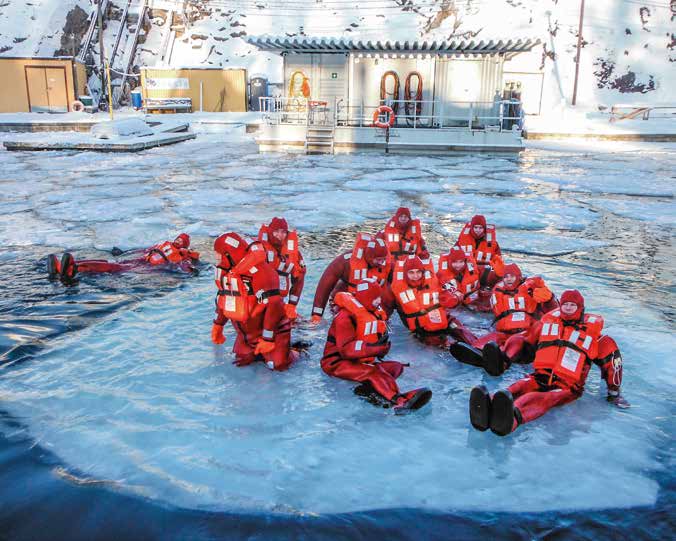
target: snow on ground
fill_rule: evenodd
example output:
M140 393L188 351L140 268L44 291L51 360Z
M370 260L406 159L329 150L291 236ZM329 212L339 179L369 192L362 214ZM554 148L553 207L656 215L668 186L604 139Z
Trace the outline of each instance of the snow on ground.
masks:
M86 478L114 481L118 489L188 507L289 513L338 512L378 508L533 511L652 505L659 495L655 473L662 468L658 420L668 417L675 373L666 352L676 349L669 313L673 303L673 275L668 246L673 233L673 193L667 190L676 162L663 146L615 145L615 152L535 149L514 157L458 154L433 158L372 154L325 156L258 154L251 137L234 128L227 134L201 134L195 140L130 156L71 152L1 153L0 258L29 248L43 256L54 250L75 249L78 256L106 257L100 250L146 246L187 229L208 262L214 236L228 229L254 235L260 223L282 214L298 229L309 272L299 311L308 316L314 288L330 257L347 247L357 230L379 228L400 204L409 205L422 218L432 252L446 251L471 213L481 211L499 226L498 235L504 250L530 274L542 274L556 292L576 286L586 294L588 310L604 314L607 332L619 341L625 361L625 395L634 407L621 411L606 403L597 368L593 368L584 397L503 439L471 430L466 415L470 387L483 382L492 390L517 380L528 367L515 367L499 379L453 361L447 353L421 346L395 321L391 357L412 363L400 380L403 389L427 385L436 393L429 408L402 419L353 397L351 383L326 377L318 367L328 322L314 329L301 322L294 335L314 342L308 355L288 372L275 375L262 366L232 367L232 331L224 348L209 344L214 289L210 271L188 281L170 294L149 296L132 310L120 310L84 330L53 340L34 360L2 368L0 382L3 407L24 424L30 436L61 459L66 469ZM460 315L477 333L489 328L490 317L464 313ZM43 281L42 266L32 283L32 293L53 292L64 286ZM122 289L128 276L107 278ZM604 169L612 173L612 186L601 181ZM103 277L84 277L83 284L97 283Z

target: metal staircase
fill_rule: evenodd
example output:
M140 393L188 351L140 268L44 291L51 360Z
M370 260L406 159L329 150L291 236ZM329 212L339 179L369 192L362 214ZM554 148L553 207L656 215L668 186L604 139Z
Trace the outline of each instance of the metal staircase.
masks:
M304 147L306 154L334 154L334 126L330 125L312 125L308 124L306 130L306 138Z

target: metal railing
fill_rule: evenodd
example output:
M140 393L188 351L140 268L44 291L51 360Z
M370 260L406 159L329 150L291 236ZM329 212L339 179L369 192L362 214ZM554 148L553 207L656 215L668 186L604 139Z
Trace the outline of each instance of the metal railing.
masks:
M304 98L263 97L259 98L264 122L271 125L283 124L300 125L330 125L350 127L372 127L374 113L384 104L395 110L395 128L459 129L500 131L523 127L523 111L519 100L505 100L486 102L444 102L436 100L388 100L376 105L335 98L332 109L327 100L308 100ZM390 119L386 112L379 118L386 122Z

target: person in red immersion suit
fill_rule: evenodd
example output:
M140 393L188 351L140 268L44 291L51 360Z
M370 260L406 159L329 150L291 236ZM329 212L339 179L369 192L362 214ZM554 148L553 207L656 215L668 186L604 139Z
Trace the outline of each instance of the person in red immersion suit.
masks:
M199 259L199 253L194 251L190 250L190 238L188 234L182 232L172 241L166 241L146 249L137 251L139 257L116 262L104 260L76 260L71 253L65 252L59 261L55 254L49 254L47 262L48 273L51 280L58 276L65 281L71 280L79 273L114 273L132 271L137 271L154 267L169 267L173 265L186 272L193 272L197 271L195 264ZM115 256L124 253L117 248L112 251Z
M376 393L392 404L396 414L404 414L422 407L431 399L432 393L428 388L420 388L400 394L396 379L403 373L404 365L400 362L383 360L390 348L389 335L386 321L387 315L381 306L382 288L374 281L364 281L356 285L354 294L343 292L336 293L335 302L339 309L330 327L321 363L323 371L331 376L353 381L366 383Z
M480 281L480 273L475 261L471 256L467 256L458 246L453 246L448 253L440 256L438 264L437 278L445 293L443 305L447 308L454 308L460 306L466 306L472 309L482 311L490 311L490 306L487 297L479 295Z
M233 351L236 357L234 363L238 366L245 366L257 361L263 361L269 369L280 371L286 369L298 358L298 353L291 350L290 344L291 334L291 323L285 314L284 301L280 293L278 272L264 258L252 266L249 255L255 251L264 252L260 243L248 244L242 237L235 233L227 233L217 238L214 244L214 249L220 258L215 277L218 290L216 302L216 316L213 322L211 336L214 344L223 344L226 340L222 329L229 319L237 333Z
M337 256L325 270L320 279L314 297L312 313L312 322L316 324L321 321L327 302L334 297L336 293L343 291L354 293L357 284L363 280L374 279L383 289L383 301L386 306L392 306L390 290L386 286L392 270L392 259L385 243L381 237L363 233L358 233L353 249Z
M560 308L547 313L537 325L537 351L534 363L534 372L512 385L506 390L500 390L491 397L484 386L475 387L471 392L469 407L471 424L477 429L483 431L489 428L496 434L503 436L512 432L520 425L530 422L543 415L552 408L572 402L581 396L592 364L599 366L607 387L607 400L622 408L630 406L619 393L622 380L622 359L618 346L612 338L602 334L604 322L602 316L584 313L584 297L576 290L567 290L562 294Z
M503 274L502 268L504 264L501 255L500 247L497 241L495 226L487 223L484 215L475 215L462 229L456 242L456 246L460 247L468 257L472 257L478 266L480 277L480 284L485 288L491 288Z
M412 219L411 214L409 209L405 207L400 207L392 218L387 223L383 231L385 241L390 254L397 260L402 259L410 255L416 255L421 257L421 259L428 259L429 255L422 233L420 221L417 219Z
M437 279L434 274L432 263L427 259L424 263L418 256L411 256L405 260L398 261L393 274L392 289L397 311L405 327L415 334L417 338L429 345L447 347L456 340L473 343L477 339L462 323L451 315L450 310L446 310L444 301L449 302L445 297L456 298L441 288Z
M480 338L473 343L460 343L452 345L450 350L452 355L461 362L483 367L489 374L496 376L502 374L513 362L526 363L531 362L534 354L533 347L537 330L537 323L542 314L558 307L558 302L541 277L533 277L524 279L518 266L512 263L504 266L504 278L494 286L490 300L495 319L495 331Z
M283 218L274 217L268 225L261 226L256 243L263 249L251 251L247 254L245 266L255 266L266 262L275 269L279 277L279 289L282 298L285 302L284 309L285 315L292 320L298 318L297 307L304 284L306 269L298 243L298 236L296 231L289 231L288 222Z

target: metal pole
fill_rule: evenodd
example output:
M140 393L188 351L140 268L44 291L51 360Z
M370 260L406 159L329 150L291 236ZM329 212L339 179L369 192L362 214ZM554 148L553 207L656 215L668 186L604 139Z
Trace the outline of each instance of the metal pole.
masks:
M114 120L113 113L112 91L111 87L110 66L106 60L106 73L107 79L108 97L108 101L110 120Z
M572 105L575 106L576 104L578 81L579 70L580 62L580 56L582 40L583 19L584 15L584 8L585 0L581 0L580 11L578 34L577 47L576 62L574 84L573 94L572 101Z
M204 82L200 81L200 112L203 112L203 83Z
M98 32L99 41L100 57L100 64L101 86L101 95L103 94L105 86L105 80L104 73L105 65L104 52L103 29L103 16L101 8L101 5L104 0L98 0L97 7L97 14L99 31Z

